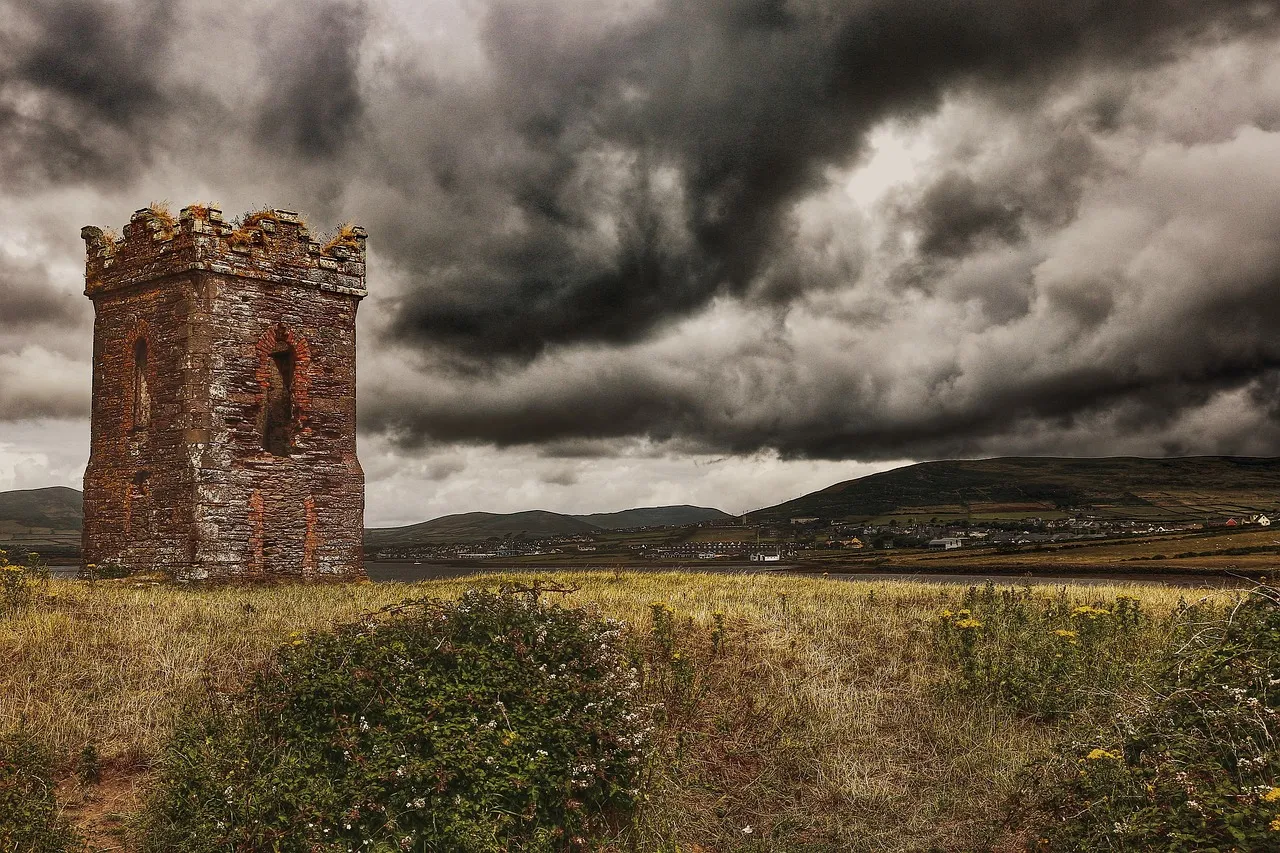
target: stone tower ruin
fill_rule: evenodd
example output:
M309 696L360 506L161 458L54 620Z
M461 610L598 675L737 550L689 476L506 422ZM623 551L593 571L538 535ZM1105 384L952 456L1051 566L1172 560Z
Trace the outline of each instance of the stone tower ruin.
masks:
M118 240L92 226L81 230L87 245L86 290L95 307L91 453L84 481L84 563L170 573L184 579L266 576L363 577L362 549L364 477L356 455L355 316L365 290L365 231L347 226L323 246L313 239L295 212L265 209L228 224L217 207L185 207L176 222L162 207L137 210Z

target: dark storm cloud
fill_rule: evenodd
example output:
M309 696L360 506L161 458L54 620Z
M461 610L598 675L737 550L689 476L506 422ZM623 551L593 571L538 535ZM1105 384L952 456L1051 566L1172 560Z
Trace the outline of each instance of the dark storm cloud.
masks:
M41 266L19 264L0 253L0 323L0 337L19 331L41 327L75 328L85 322L87 302L81 297L56 289Z
M267 143L286 142L298 155L309 159L333 156L356 134L364 111L358 73L359 49L366 30L366 9L363 3L306 4L285 12L275 23L281 33L263 61L262 73L267 83L267 93L258 113L257 128L259 139Z
M1022 210L1015 202L976 184L970 177L948 172L928 192L920 207L920 225L923 231L920 248L926 254L950 257L967 255L979 242L993 240L1013 243L1023 236L1021 224Z
M552 0L480 3L262 2L240 15L196 2L76 3L43 0L3 7L19 25L0 29L0 157L10 202L24 189L76 193L126 212L161 193L181 204L193 193L300 208L316 219L355 217L371 230L371 298L364 307L361 425L410 447L445 442L534 445L556 456L608 456L630 441L688 452L878 459L976 453L1259 448L1276 435L1265 399L1280 361L1280 156L1280 61L1275 60L1280 0L1064 0L1054 4L993 0L714 0L642 4ZM51 287L79 258L0 289L9 318L0 320L0 390L25 414L76 412L71 396L15 381L43 351L25 316L60 323L76 313ZM865 204L848 180L886 127L927 138L932 153L882 198ZM83 367L48 356L44 372Z
M0 305L4 305L4 311L0 315L0 337L15 330L42 327L74 328L83 323L86 312L79 298L54 290L40 270L12 269L0 256Z
M152 76L163 66L166 35L172 19L169 5L161 2L146 3L131 11L100 4L63 0L26 7L39 34L16 62L16 74L36 87L69 100L106 119L125 123L152 112L163 100Z
M75 332L92 324L92 313L83 297L57 287L38 259L17 259L0 250L0 422L47 416L83 416L87 411L87 373L76 363L83 354L83 347L77 344Z
M1111 365L1060 371L1035 382L1008 375L1006 385L989 388L979 402L954 409L927 407L896 415L885 411L874 398L841 397L838 380L814 388L803 409L745 420L723 406L724 398L706 387L663 383L641 367L612 387L580 382L558 392L552 385L506 386L502 395L474 397L467 394L418 401L416 417L404 418L403 403L377 400L361 414L366 427L391 433L403 447L426 441L492 443L501 447L534 444L558 447L569 434L591 443L589 452L556 452L557 456L606 457L616 453L615 441L640 434L684 452L749 454L767 447L787 458L894 460L906 452L926 459L998 454L1000 445L1035 425L1049 429L1057 440L1078 427L1104 420L1108 425L1086 452L1106 456L1105 442L1161 431L1186 412L1205 406L1219 392L1242 388L1275 420L1277 405L1264 397L1276 380L1258 385L1257 376L1273 377L1280 368L1280 346L1267 351L1210 356L1181 370L1173 364L1158 375L1128 375ZM1234 445L1212 445L1209 452L1244 452ZM1212 332L1230 334L1234 329L1226 322Z
M1078 186L1063 193L1037 120L979 112L999 142L992 172L965 179L956 199L994 197L1021 213L1019 231L975 240L985 230L953 227L965 237L945 253L888 253L889 270L910 267L925 285L904 296L880 280L850 282L845 290L792 305L783 323L749 302L715 312L655 341L618 348L582 347L541 359L528 368L464 380L429 376L423 395L380 393L364 415L408 444L429 440L551 444L573 437L605 443L640 434L690 451L747 453L769 447L786 457L884 459L1021 452L1278 452L1280 436L1260 400L1280 357L1280 135L1244 125L1225 138L1188 147L1153 139L1122 148L1124 168L1097 169L1086 156ZM945 171L907 207L908 221L926 223L952 173ZM1168 136L1179 135L1186 107L1173 102ZM1031 187L1060 199L1037 213ZM1017 144L1009 141L1000 120L1022 131ZM973 219L961 200L960 219Z
M405 246L394 247L429 282L406 299L394 329L401 337L445 345L482 360L527 359L550 347L574 341L633 341L703 306L717 293L745 294L780 246L791 205L820 184L826 167L847 162L859 151L865 131L886 116L926 114L951 87L978 86L1013 102L1027 102L1064 74L1100 67L1132 68L1162 61L1198 35L1260 27L1258 13L1277 6L1230 1L1132 0L1103 4L1082 0L1052 4L961 2L792 3L722 0L708 3L660 3L653 14L586 38L574 38L574 13L520 4L495 4L484 38L499 84L494 106L506 115L525 167L504 176L506 201L522 225L514 239L496 236L488 252L459 258L437 244L425 258ZM581 166L594 153L608 148L634 155L618 168L630 191L604 200L580 194ZM979 200L960 228L1016 232L1016 213ZM665 167L675 170L679 191L655 199L644 170ZM617 223L616 234L603 250L594 231L604 216ZM664 204L680 224L677 230L659 227ZM958 250L942 236L941 250Z
M20 4L0 3L0 10L15 27L0 36L3 55L0 64L0 164L9 180L23 186L44 182L117 184L136 173L151 147L149 123L169 109L158 81L167 60L168 39L173 25L172 5L156 0L131 7L110 3L88 3L77 0L37 0Z

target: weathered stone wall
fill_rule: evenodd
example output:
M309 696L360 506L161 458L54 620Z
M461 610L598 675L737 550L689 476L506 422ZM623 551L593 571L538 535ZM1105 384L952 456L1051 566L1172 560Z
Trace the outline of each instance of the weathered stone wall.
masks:
M192 578L257 575L346 576L362 574L363 478L355 448L355 314L364 291L364 231L347 228L337 243L321 247L290 211L262 211L233 229L216 209L186 208L176 224L148 210L136 213L119 241L91 227L83 230L89 251L85 290L96 306L92 450L85 481L85 562L119 560L135 570L162 570ZM139 339L145 340L145 366L140 368Z
M162 288L125 290L106 294L96 302L90 460L85 473L83 542L85 562L100 564L113 560L136 566L183 564L189 560L189 511L194 493L193 473L186 464L187 449L181 438L187 394L182 373L169 367L182 362L187 346L185 314L194 285L189 274L170 278ZM147 349L145 372L150 411L147 424L134 423L135 349L140 341Z
M211 277L213 332L209 376L212 419L210 439L199 461L198 522L206 531L198 559L220 574L239 572L264 573L336 574L361 561L363 478L355 453L355 299L291 284L274 287L243 287L233 278L217 274ZM264 448L264 407L273 352L289 352L293 361L290 441L284 456Z

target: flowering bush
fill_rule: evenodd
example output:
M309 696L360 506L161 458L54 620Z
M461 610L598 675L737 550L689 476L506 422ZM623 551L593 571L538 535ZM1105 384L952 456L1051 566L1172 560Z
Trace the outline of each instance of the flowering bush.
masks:
M1103 736L1105 747L1082 745L1042 805L1049 817L1036 842L1046 850L1280 851L1280 592L1263 588L1228 616L1194 634L1190 646L1171 655L1166 670L1138 712L1121 716L1115 730Z
M294 638L244 693L199 714L177 732L167 752L146 823L150 850L385 851L542 851L584 849L633 808L638 793L634 788L649 734L634 675L618 650L620 626L577 610L544 604L535 597L470 591L457 602L408 601L385 618L370 618L332 633Z
M84 845L60 817L51 779L50 757L36 742L21 730L0 735L0 851L7 853L67 853L74 850L84 850Z
M1077 606L1063 594L1047 598L1026 588L998 590L990 582L984 587L970 587L957 609L944 608L932 624L934 646L956 669L947 687L957 693L995 698L1037 718L1050 719L1099 703L1153 663L1152 644L1136 641L1149 622L1137 599L1123 594L1113 601Z

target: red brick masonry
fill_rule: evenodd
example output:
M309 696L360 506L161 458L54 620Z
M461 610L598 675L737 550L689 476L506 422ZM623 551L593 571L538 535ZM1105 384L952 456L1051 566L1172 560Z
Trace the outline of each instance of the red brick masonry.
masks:
M93 226L81 229L88 251L85 292L95 305L91 454L84 482L83 560L101 566L115 561L137 571L163 571L188 579L269 575L363 577L362 547L364 476L356 455L355 316L365 289L365 231L347 228L335 244L322 248L292 211L267 210L246 218L247 225L234 229L216 208L196 206L183 209L177 222L149 208L135 213L118 241Z

